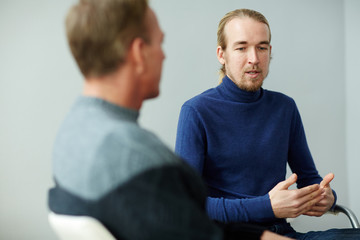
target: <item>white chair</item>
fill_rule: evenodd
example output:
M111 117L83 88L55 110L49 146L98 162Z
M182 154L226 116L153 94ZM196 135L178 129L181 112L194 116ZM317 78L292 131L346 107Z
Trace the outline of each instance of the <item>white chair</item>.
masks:
M59 238L61 240L116 240L112 234L96 219L88 216L76 216L56 214L51 211L48 216L49 223Z

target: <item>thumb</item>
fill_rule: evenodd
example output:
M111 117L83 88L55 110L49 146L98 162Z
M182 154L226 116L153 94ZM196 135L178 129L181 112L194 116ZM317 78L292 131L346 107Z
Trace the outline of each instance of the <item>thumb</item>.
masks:
M323 179L320 184L320 187L328 187L330 183L334 178L334 174L332 173L330 173L326 175Z
M296 183L297 179L297 174L293 173L290 177L285 180L281 182L280 181L279 189L285 190L289 188L289 187L295 183Z

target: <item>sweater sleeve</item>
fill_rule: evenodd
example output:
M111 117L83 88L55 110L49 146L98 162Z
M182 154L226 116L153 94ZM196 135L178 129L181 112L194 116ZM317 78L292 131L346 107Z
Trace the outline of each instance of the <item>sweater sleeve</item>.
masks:
M288 162L290 167L292 171L298 175L297 187L300 188L313 184L317 184L322 181L322 177L319 175L314 162L308 146L304 129L299 111L294 101L294 105L295 105L292 119L289 143L289 147ZM335 206L337 198L336 192L333 190L335 200L332 208Z
M212 197L207 197L207 211L210 218L222 222L266 222L275 219L268 194L253 198L239 198L235 199ZM206 141L206 132L202 123L195 109L185 104L182 108L180 113L178 125L175 149L175 152L180 156L202 176L205 162L207 146Z
M179 118L177 132L175 148L175 152L182 158L199 173L202 175L203 171L205 157L206 151L206 136L204 128L202 123L195 111L191 106L184 105L181 110Z
M206 209L210 218L218 221L226 223L237 222L259 223L273 221L275 218L274 213L273 213L268 193L266 195L258 197L246 199L234 199L220 198L208 197L207 202Z

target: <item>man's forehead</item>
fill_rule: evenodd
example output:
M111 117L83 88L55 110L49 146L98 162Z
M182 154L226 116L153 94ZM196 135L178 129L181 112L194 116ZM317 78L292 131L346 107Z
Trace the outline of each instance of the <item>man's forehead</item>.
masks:
M225 26L224 32L228 41L237 42L245 42L254 41L259 43L267 41L269 44L270 36L270 31L268 26L264 23L253 19L248 17L235 17L228 22Z

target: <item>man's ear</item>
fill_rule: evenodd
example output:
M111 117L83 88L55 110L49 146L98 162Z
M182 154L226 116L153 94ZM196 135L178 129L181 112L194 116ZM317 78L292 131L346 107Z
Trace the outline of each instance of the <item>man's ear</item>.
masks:
M218 46L217 49L217 55L218 61L221 62L219 63L223 65L225 64L224 53L224 52L221 46Z
M133 65L135 69L135 73L138 75L140 75L144 73L146 64L145 52L145 43L143 39L139 38L135 38L132 42L129 49L129 56L130 60Z

